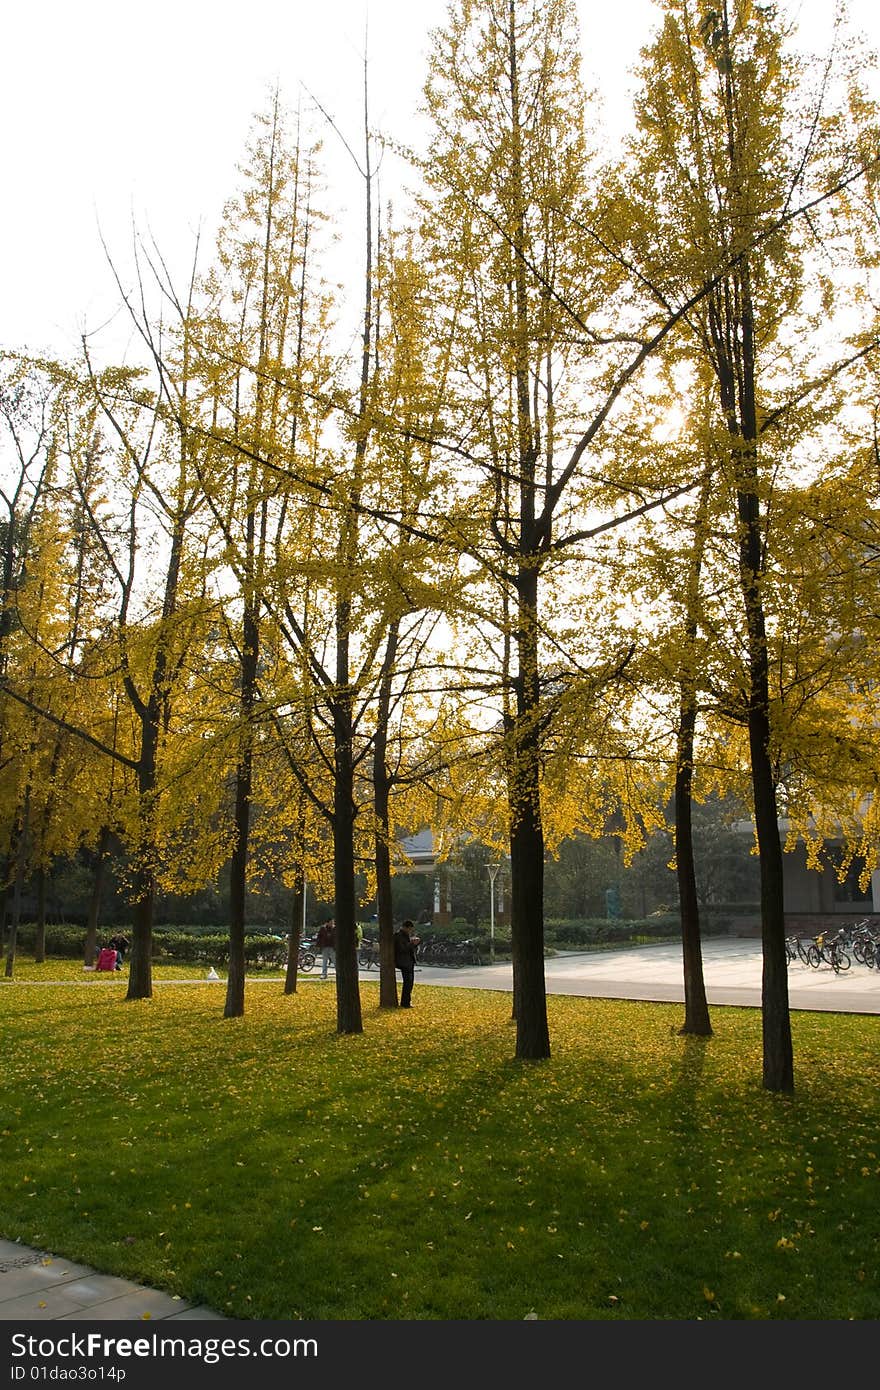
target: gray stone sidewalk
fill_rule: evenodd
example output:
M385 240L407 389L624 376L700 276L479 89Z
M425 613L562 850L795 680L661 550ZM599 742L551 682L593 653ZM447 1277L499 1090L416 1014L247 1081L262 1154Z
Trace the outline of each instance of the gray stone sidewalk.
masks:
M167 1320L222 1320L222 1316L210 1309L192 1305L179 1298L118 1277L99 1274L84 1266L47 1252L20 1245L16 1242L0 1239L0 1320L27 1322L39 1320L100 1321L111 1320L144 1321Z

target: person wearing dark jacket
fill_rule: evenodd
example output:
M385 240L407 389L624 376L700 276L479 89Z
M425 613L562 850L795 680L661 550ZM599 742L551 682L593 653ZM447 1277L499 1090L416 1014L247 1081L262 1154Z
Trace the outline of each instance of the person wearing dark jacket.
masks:
M120 970L124 959L125 953L128 949L129 945L129 941L122 933L118 933L110 939L109 946L116 951L116 970Z
M421 938L413 936L414 924L408 918L394 934L394 945L395 965L402 975L402 987L400 1007L407 1008L411 1007L411 997L413 989L417 947Z
M321 954L322 969L320 979L325 980L329 979L328 970L331 964L335 967L335 922L332 917L322 924L317 933L316 944Z

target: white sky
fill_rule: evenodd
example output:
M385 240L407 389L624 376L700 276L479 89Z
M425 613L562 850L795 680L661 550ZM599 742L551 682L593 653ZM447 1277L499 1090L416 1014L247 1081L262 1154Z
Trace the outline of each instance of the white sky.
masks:
M328 110L352 144L360 139L364 30L369 10L371 122L406 141L410 134L424 76L428 32L446 16L446 0L247 0L152 0L149 6L123 0L6 0L0 52L0 128L4 132L2 166L5 205L0 222L0 346L64 356L75 353L82 329L94 330L113 313L116 300L98 229L118 263L127 263L133 225L150 232L180 277L187 270L198 225L210 243L221 205L237 186L236 169L252 117L277 81L288 104L295 104L302 82ZM611 138L626 118L628 73L657 16L654 0L578 0L587 80L595 81L605 98ZM331 203L339 210L341 234L359 242L363 187L332 131L325 136L331 165ZM802 15L812 42L821 46L827 35L834 0L785 0L788 12ZM849 14L876 47L880 47L879 0L849 0Z

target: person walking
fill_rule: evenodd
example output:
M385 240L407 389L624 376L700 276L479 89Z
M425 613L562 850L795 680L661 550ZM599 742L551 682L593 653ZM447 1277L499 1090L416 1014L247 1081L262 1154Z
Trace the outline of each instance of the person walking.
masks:
M405 1008L411 1007L411 997L413 988L417 948L421 938L413 935L414 923L408 918L394 934L394 947L395 965L402 975L402 987L400 1007Z
M320 979L328 980L328 970L331 963L335 966L335 923L333 917L322 924L318 931L316 938L316 944L321 954L322 969Z

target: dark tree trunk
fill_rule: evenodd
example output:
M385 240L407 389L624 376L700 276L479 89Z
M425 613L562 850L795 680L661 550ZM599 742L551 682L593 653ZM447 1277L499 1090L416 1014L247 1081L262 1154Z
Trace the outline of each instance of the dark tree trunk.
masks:
M245 1010L245 924L246 880L250 816L251 751L247 749L242 752L237 771L234 819L235 837L230 870L229 946L227 984L224 1009L224 1018L241 1017Z
M155 866L157 859L154 829L154 803L156 792L159 731L159 697L156 688L143 712L141 720L141 752L138 766L139 816L139 830L134 859L132 905L133 909L132 938L127 999L132 1000L152 997L152 938L156 891Z
M130 1000L152 998L152 939L155 902L155 877L148 863L136 868L134 876L132 914L132 937L128 988L126 998Z
M794 1092L793 1058L785 942L783 869L774 768L771 753L769 670L765 614L761 585L765 568L758 478L754 327L747 263L743 269L742 302L742 371L740 393L742 440L735 450L738 515L740 530L740 577L748 639L748 727L755 819L760 867L763 964L762 985L763 1086L771 1092Z
M5 977L13 978L21 911L21 902L30 814L30 789L28 785L25 791L24 806L16 824L15 863L15 878L14 882L12 916L9 929L5 967Z
M393 937L394 929L390 843L391 839L390 802L392 781L387 764L387 743L393 673L398 644L399 626L393 622L389 630L379 690L373 754L373 793L376 824L375 853L377 916L379 943L380 1008L398 1008L398 999Z
M512 933L517 975L516 1021L517 1026L516 1057L523 1059L542 1059L550 1057L544 966L543 894L544 846L540 801L539 716L540 697L537 652L537 567L522 568L518 586L519 603L517 645L519 664L510 793L511 831L511 883L514 908Z
M788 989L788 972L785 937L783 869L775 779L770 751L771 733L768 665L764 610L758 582L760 558L759 501L755 493L741 493L739 499L740 522L743 528L741 576L749 639L749 696L748 727L753 797L760 870L763 968L762 981L763 1086L772 1092L794 1092L793 1056Z
M356 899L354 861L354 828L355 814L351 698L346 691L345 696L333 702L335 771L333 828L334 840L335 941L337 1019L337 1030L340 1034L359 1033L363 1031L356 948Z
M762 990L763 1084L770 1092L794 1092L793 1055L788 988L788 969L785 943L783 868L775 785L768 750L769 723L756 712L749 725L754 803L760 866L763 965Z
M46 870L44 865L39 865L36 870L35 880L36 896L36 909L34 959L36 963L44 963L46 958Z
M255 698L259 644L257 617L253 606L246 605L243 620L241 667L240 715L241 723L239 756L236 774L235 819L235 838L231 862L230 887L229 958L224 1018L241 1017L245 1010L245 946L246 898L253 769L253 714Z
M167 627L175 612L185 528L183 514L176 517L171 539L171 548L165 580L161 630L150 679L149 695L146 701L141 698L129 672L124 679L126 691L140 722L140 750L137 769L138 787L138 835L135 851L132 946L129 971L128 1000L152 997L152 940L156 890L155 868L158 859L155 822L158 793L158 752L163 713L168 717L168 670L169 660Z
M303 870L298 870L295 878L291 911L290 929L288 935L288 945L284 991L285 995L297 993L298 975L298 960L301 941L305 901L305 876Z
M376 862L377 915L379 941L379 965L380 979L379 1008L398 1008L398 998L396 972L394 957L394 928L389 845L387 838L380 833L376 838L375 854ZM376 809L379 809L380 794L376 792Z
M679 725L677 735L675 791L674 795L675 819L676 869L682 929L685 1017L680 1034L710 1037L712 1032L705 986L701 945L701 929L696 880L692 817L692 794L697 706L696 649L700 588L708 510L712 481L712 470L707 468L702 484L695 521L693 547L687 582L684 632L685 656L680 685Z
M84 951L84 963L89 966L94 965L97 953L97 936L108 846L110 833L107 825L101 827L97 848L94 855L92 886L90 894Z
M517 900L513 888L513 882L511 877L511 900L510 909L512 981L510 1021L515 1024L520 1010L520 974L518 964L518 944L520 932L516 925ZM508 846L511 865L511 876L514 853L513 845L510 841Z
M689 690L683 695L679 726L675 788L676 866L681 918L684 975L685 1019L679 1033L689 1035L708 1036L712 1033L705 987L701 946L701 933L696 881L692 826L692 785L696 707L692 694Z
M63 740L59 736L54 742L48 777L47 793L40 821L37 845L34 850L40 860L36 872L36 924L34 958L37 963L44 963L46 956L45 936L46 932L46 897L47 879L46 866L43 858L52 820L55 798L55 785L63 749Z

